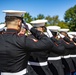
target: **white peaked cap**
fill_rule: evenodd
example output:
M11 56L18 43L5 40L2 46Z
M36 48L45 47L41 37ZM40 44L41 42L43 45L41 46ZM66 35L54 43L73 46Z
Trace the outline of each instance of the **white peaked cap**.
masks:
M26 24L30 30L33 26L31 24L27 23Z
M60 32L68 32L70 30L68 29L59 29Z
M0 24L0 31L3 31L4 27L5 29L5 24Z
M29 23L33 24L34 28L35 27L45 26L45 23L49 21L47 20L34 20L36 21L32 21Z
M22 11L14 10L3 10L3 13L6 13L6 16L13 16L22 17L25 12L26 14L26 11Z
M68 32L68 35L76 35L76 32Z
M47 30L48 28L49 30L57 32L60 28L59 26L47 26Z
M34 24L45 23L49 21L45 20L34 20L36 21L31 21L30 23Z

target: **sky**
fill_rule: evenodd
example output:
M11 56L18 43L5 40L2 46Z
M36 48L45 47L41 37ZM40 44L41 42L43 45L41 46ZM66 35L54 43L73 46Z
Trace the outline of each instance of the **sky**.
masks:
M75 5L76 5L76 0L0 0L0 22L4 22L5 21L4 17L5 19L5 13L2 13L2 10L19 10L28 12L32 17L35 17L39 14L44 14L42 15L46 16L50 15L52 17L58 15L60 20L63 20L64 18L65 11L67 11L67 10Z

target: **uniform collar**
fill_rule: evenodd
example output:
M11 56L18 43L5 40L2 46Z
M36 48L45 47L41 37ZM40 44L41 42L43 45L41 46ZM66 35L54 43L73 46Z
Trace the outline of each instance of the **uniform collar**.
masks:
M6 33L18 33L18 30L14 29L8 29L7 28Z

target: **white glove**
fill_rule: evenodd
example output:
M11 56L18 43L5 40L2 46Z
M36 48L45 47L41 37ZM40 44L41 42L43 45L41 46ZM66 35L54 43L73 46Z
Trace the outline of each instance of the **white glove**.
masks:
M29 30L33 27L31 24L27 23L25 24L28 26Z
M60 38L59 34L57 37Z
M64 35L60 34L58 35L62 38L66 37Z
M48 28L47 31L48 38L49 36L50 38L53 37L53 36L50 30Z
M71 38L73 38L75 37L69 34L67 35Z
M46 33L48 32L44 32L44 34L48 37L50 36Z

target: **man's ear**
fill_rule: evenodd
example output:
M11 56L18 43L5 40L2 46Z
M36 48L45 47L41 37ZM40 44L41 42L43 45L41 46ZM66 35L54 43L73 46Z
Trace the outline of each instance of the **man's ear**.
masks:
M18 20L18 26L21 26L22 21L19 19Z

